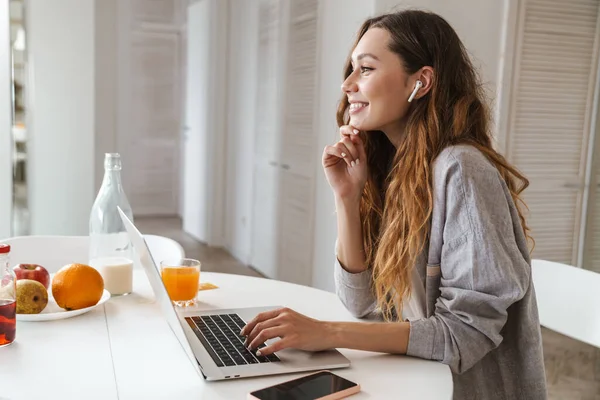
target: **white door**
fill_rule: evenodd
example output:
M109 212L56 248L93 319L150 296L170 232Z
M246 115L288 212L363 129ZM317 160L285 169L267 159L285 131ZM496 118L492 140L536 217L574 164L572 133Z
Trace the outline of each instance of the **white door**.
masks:
M314 207L314 186L317 167L316 133L314 127L317 79L315 67L317 60L317 20L318 0L291 1L261 0L259 11L258 89L256 129L251 265L268 277L301 284L311 284Z
M269 278L277 278L279 247L279 199L280 195L279 178L280 174L279 161L281 126L281 89L284 82L282 78L282 39L281 2L277 0L261 0L259 4L258 19L259 30L258 35L257 74L256 121L255 133L252 210L252 229L250 263L255 268Z
M180 5L178 0L119 2L122 21L120 28L119 75L120 104L118 109L119 129L117 141L123 160L123 183L135 215L177 215L179 211L181 105L181 47L180 28L182 24Z
M199 0L188 7L187 29L186 130L185 128L183 187L183 229L199 240L213 246L223 246L224 240L225 178L226 159L225 155L227 90L226 89L227 67L227 32L228 2L217 0Z
M186 125L184 133L183 176L183 208L182 217L184 230L199 240L206 242L208 237L208 209L209 205L208 180L208 166L209 148L207 127L210 109L209 104L210 56L211 24L210 20L211 0L201 0L190 5L188 9L187 30L187 53L186 106Z

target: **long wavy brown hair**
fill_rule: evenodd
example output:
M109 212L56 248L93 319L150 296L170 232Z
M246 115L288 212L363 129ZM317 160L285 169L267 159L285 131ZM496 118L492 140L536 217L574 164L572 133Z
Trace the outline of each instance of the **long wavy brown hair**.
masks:
M524 233L530 239L529 231L521 207L525 205L519 195L529 186L528 180L501 155L493 149L489 125L490 117L482 85L464 46L453 28L441 17L433 13L417 10L407 10L368 19L359 30L354 47L368 30L375 27L385 29L390 35L389 49L399 56L408 74L413 74L426 65L434 69L433 87L426 95L412 103L406 117L405 132L396 149L382 131L361 132L367 155L369 173L360 204L364 248L367 266L372 268L374 288L379 305L387 321L393 319L395 314L401 316L402 300L411 294L410 273L428 240L433 203L432 190L432 163L445 147L460 144L469 144L480 150L496 167L505 181L516 204ZM347 96L343 96L337 111L338 126L349 124ZM344 80L352 73L351 57L349 55L344 68Z

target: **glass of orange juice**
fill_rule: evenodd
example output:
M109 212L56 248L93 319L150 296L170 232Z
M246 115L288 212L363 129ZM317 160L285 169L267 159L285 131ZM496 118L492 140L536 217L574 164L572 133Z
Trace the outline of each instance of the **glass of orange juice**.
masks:
M201 264L198 260L192 259L173 259L161 261L161 275L163 283L172 301L176 306L185 307L195 305L195 301L199 288L200 270Z

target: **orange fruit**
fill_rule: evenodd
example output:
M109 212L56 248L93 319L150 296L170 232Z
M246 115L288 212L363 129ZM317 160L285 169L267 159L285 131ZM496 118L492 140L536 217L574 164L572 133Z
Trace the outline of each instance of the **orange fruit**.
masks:
M98 303L102 296L104 287L104 282L102 277L98 271L92 267L84 264L68 264L60 269L55 275L52 280L52 294L59 307L68 310L76 310L92 306Z

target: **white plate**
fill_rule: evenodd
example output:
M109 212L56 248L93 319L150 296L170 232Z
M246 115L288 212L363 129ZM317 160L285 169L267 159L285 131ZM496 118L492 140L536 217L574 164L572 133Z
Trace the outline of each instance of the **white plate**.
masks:
M69 318L83 314L88 312L101 305L110 299L110 294L105 288L102 297L96 305L81 309L68 311L60 308L57 304L49 292L48 304L42 312L38 314L16 314L17 321L49 321Z

